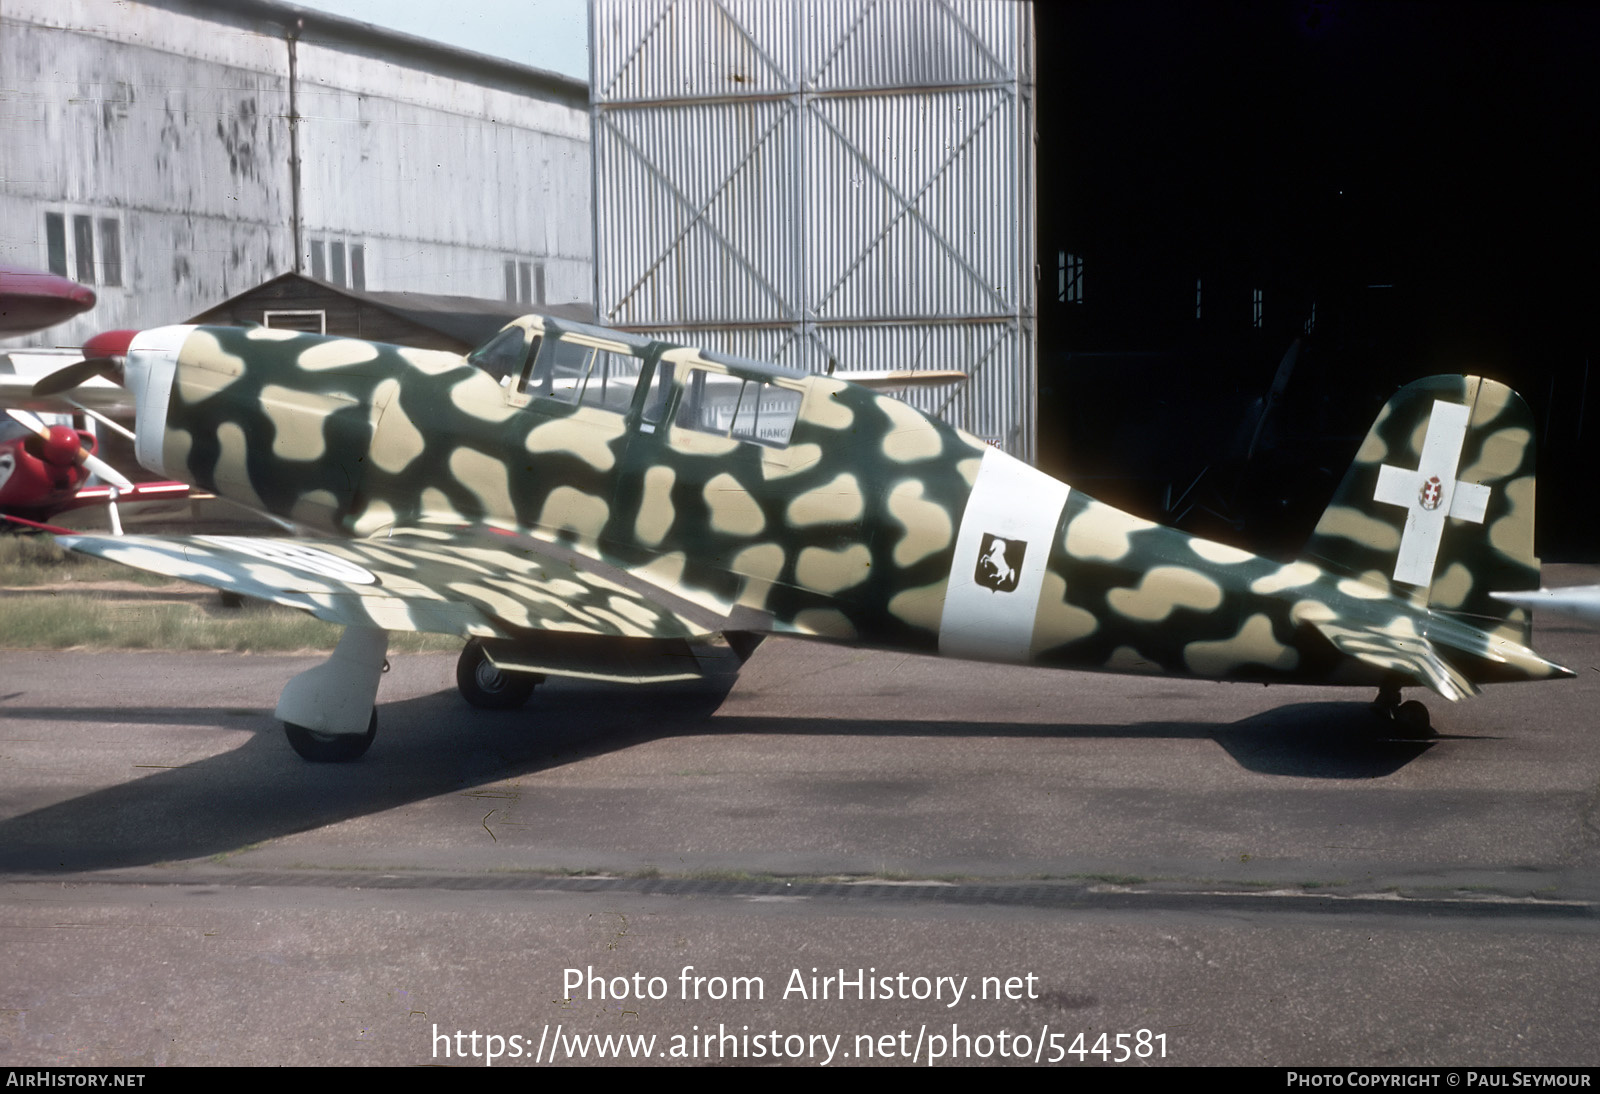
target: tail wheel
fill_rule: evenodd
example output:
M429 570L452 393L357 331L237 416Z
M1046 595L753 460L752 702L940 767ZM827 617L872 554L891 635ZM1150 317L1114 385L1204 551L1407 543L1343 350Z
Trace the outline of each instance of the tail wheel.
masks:
M456 674L458 689L465 700L476 708L490 710L506 710L518 708L524 704L544 678L540 674L507 672L494 665L485 652L481 640L473 638L466 644L459 659Z
M306 761L322 763L351 762L363 756L375 739L377 728L377 715L374 707L366 732L362 734L335 734L309 729L301 725L285 722L284 729L290 745Z
M1408 736L1423 738L1434 736L1428 708L1418 700L1410 700L1401 704L1392 714L1395 725Z

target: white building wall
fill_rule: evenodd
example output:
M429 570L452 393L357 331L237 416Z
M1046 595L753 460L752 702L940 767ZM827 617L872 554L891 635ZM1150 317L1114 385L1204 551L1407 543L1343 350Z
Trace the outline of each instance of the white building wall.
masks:
M368 288L503 297L505 259L532 260L545 265L546 303L590 300L592 289L588 119L584 111L303 41L298 48L301 143L307 246L302 259L310 270L309 240L323 236L365 242Z
M972 378L958 389L916 393L911 401L1028 459L1034 452L1034 314L1031 12L1027 5L970 0L935 3L858 0L657 0L594 0L591 87L596 172L597 296L602 322L814 369L963 368Z
M281 55L270 42L253 36L219 35L210 22L126 4L72 0L7 0L0 11L0 67L7 93L0 97L0 125L6 152L0 160L0 261L41 269L49 268L45 213L64 215L70 240L74 216L113 221L120 235L120 277L105 268L105 249L95 234L97 308L67 324L10 343L75 345L98 329L161 324L191 314L197 302L218 300L249 287L293 262L288 171L287 82Z
M593 291L589 120L576 85L565 102L517 88L516 78L463 78L463 55L445 51L434 66L427 47L389 52L382 37L364 40L309 27L295 46L301 230L297 257L288 26L252 15L282 15L269 4L144 4L119 0L5 0L0 8L0 130L7 134L0 162L0 262L47 270L51 264L45 217L56 213L66 225L68 276L77 276L74 217L115 224L121 271L110 269L95 234L97 307L70 323L1 344L75 345L98 330L178 321L290 269L312 274L312 244L320 241L326 277L334 241L344 246L347 284L353 246L362 246L366 288L505 297L505 262L539 269L546 303L589 300Z

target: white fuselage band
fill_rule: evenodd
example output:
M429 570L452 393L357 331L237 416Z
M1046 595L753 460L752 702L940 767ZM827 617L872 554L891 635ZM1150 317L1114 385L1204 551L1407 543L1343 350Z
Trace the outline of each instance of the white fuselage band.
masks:
M1068 486L993 447L984 456L961 520L939 630L939 648L942 655L978 660L1020 663L1028 661L1040 595L1055 532L1070 491Z

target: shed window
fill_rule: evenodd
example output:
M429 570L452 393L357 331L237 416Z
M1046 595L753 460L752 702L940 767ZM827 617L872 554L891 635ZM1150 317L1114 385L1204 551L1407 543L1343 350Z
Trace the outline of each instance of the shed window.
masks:
M321 310L265 310L263 314L263 326L278 329L284 329L324 335L326 326L325 312Z

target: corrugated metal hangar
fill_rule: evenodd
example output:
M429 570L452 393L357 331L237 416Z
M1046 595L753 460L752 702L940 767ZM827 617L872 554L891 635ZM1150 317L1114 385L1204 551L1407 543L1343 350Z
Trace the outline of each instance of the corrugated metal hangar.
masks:
M887 4L842 0L800 0L791 4L597 1L591 5L598 311L605 324L809 369L959 368L972 378L956 388L917 393L912 401L1026 459L1035 451L1031 7L969 0L936 4Z

